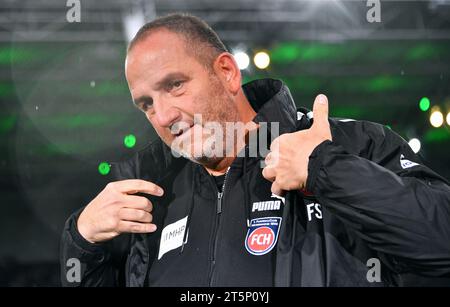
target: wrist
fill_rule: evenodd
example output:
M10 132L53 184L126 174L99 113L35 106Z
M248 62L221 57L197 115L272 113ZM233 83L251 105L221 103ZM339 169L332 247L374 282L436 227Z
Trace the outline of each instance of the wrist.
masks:
M76 226L78 232L83 238L84 239L90 243L97 243L93 240L92 236L92 233L87 226L86 223L83 223L82 216L82 214L81 214L77 221Z

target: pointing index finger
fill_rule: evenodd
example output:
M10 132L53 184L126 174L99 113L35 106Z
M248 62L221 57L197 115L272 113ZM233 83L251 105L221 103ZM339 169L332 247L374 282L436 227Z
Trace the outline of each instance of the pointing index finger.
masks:
M134 194L139 192L157 196L162 196L164 193L163 189L157 185L151 182L139 179L130 179L116 182L117 190L122 193L129 194Z

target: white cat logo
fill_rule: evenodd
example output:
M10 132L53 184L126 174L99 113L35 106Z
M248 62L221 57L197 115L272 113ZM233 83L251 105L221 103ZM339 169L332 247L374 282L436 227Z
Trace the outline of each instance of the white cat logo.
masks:
M405 169L415 166L419 165L419 164L406 159L405 158L403 154L400 157L400 163L402 168Z
M279 196L273 193L272 193L271 197L274 198L279 199L281 200L284 205L285 203L285 197Z

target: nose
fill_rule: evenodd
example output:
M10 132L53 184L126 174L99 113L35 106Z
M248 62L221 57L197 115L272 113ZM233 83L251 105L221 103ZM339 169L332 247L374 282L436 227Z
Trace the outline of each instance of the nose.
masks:
M181 114L179 110L173 106L170 102L166 101L163 101L159 99L158 101L154 101L154 105L155 117L159 126L167 128L169 128L176 122L181 118Z

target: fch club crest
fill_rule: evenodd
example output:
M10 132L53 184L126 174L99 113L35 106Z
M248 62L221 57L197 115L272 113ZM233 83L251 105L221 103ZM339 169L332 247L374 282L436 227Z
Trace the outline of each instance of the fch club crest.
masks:
M276 244L277 241L282 218L278 217L268 217L264 218L260 218L251 220L245 241L245 246L248 252L253 255L257 255L257 256L266 254L270 252Z

